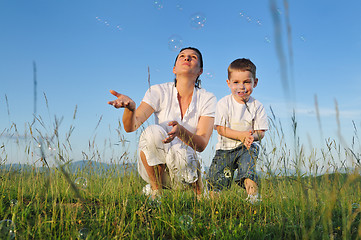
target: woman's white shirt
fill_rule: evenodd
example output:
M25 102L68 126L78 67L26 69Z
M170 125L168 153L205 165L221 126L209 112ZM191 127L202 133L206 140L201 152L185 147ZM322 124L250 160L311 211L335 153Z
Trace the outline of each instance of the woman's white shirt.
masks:
M151 86L147 91L142 101L150 105L154 109L155 123L163 127L168 133L173 128L167 124L171 121L176 121L192 133L196 133L199 119L202 116L215 117L215 113L217 101L215 95L203 89L194 88L192 100L182 119L179 102L177 97L178 93L174 83L171 82ZM181 142L181 139L176 138L172 141L175 143Z

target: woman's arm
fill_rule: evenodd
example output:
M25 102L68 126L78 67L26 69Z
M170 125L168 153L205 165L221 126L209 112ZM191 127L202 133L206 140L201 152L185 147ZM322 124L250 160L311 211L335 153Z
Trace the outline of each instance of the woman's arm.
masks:
M110 91L115 97L116 95L117 99L113 101L109 101L108 104L112 105L116 108L124 108L123 119L124 130L127 132L132 132L138 129L150 116L154 111L154 109L148 104L144 102L141 102L140 106L136 109L136 105L134 101L132 99L125 95L118 93L112 90Z
M148 104L142 101L138 108L134 111L130 110L126 108L124 111L123 115L123 119L124 130L127 132L132 132L137 130L150 116L154 111L154 109Z
M207 145L212 134L213 127L214 121L214 117L201 116L199 119L197 129L195 135L181 125L176 121L171 121L168 125L174 128L168 133L168 137L162 142L168 143L172 141L176 136L180 139L186 144L191 147L195 150L199 152L204 151Z

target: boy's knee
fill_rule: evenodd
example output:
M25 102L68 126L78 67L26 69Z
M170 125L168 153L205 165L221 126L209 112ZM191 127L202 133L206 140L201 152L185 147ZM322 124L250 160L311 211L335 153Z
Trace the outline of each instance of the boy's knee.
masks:
M215 155L213 159L207 175L207 187L209 191L223 191L221 190L230 188L231 184L233 180L234 168L233 170L231 158L227 152L217 150Z
M223 191L221 190L230 188L232 180L232 175L231 171L227 168L225 168L224 171L220 172L221 171L210 171L208 175L206 180L207 182L207 186L208 190L213 191Z

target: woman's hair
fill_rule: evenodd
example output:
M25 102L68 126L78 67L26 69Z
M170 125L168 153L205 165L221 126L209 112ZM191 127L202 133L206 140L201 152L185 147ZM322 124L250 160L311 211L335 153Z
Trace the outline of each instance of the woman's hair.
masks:
M192 47L185 47L187 48L183 48L178 52L181 53L183 51L188 49L191 50L195 51L198 55L199 56L200 68L203 68L203 60L201 52L196 48ZM195 82L195 87L197 88L201 88L201 81L198 76ZM178 58L179 54L178 54L175 60L174 67ZM175 77L174 81L175 83L175 87L177 82L176 78Z

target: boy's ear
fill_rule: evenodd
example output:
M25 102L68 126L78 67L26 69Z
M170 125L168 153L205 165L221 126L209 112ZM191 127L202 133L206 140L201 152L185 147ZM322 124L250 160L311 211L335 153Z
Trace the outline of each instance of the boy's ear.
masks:
M230 80L228 78L226 81L228 86L230 86Z
M256 87L258 83L258 78L255 78L254 81L254 86L252 87Z

